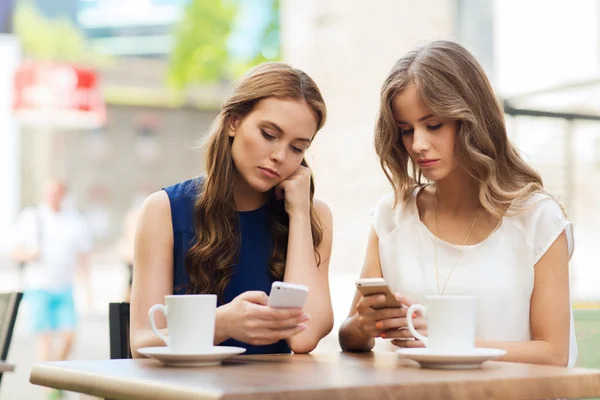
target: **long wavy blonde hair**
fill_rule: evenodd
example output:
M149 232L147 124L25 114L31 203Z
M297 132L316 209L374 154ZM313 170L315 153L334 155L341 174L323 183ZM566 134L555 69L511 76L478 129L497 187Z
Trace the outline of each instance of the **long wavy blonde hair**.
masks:
M497 218L501 218L510 208L511 212L521 212L517 200L524 200L534 193L544 191L541 176L523 160L515 146L509 141L506 130L503 110L483 69L473 56L461 45L448 41L433 41L408 53L396 62L382 86L380 107L376 123L375 136L375 147L382 167L394 190L396 202L408 200L416 187L424 185L423 176L418 166L413 162L403 144L399 129L393 117L392 104L393 98L410 84L414 84L423 101L433 114L441 118L456 120L459 127L456 139L455 154L458 161L479 184L479 201L486 210Z
M222 109L214 122L205 145L206 174L198 194L194 207L196 240L186 255L186 268L190 277L190 283L187 293L216 293L222 302L225 290L232 277L234 265L237 261L239 246L238 220L234 198L234 180L235 168L231 152L232 139L228 134L228 127L232 116L242 119L251 112L260 101L267 98L290 99L305 101L313 112L317 123L317 131L324 125L326 117L326 107L320 91L315 83L306 73L282 63L265 63L251 69L241 81L230 98L223 104ZM270 230L273 250L269 265L269 273L274 280L283 280L287 251L289 224L289 218L284 208L284 202L270 195L268 202ZM311 226L315 255L318 265L320 260L317 250L323 235L321 223L313 207L314 183L313 177L310 188L311 208ZM303 158L302 165L308 166Z

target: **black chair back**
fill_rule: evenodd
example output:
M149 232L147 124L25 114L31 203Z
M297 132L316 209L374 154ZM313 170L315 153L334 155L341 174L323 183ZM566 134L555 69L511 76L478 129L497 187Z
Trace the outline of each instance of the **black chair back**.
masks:
M4 361L7 359L13 332L18 312L18 310L23 294L20 292L15 292L11 293L0 293L0 361ZM3 375L0 372L0 381Z
M110 303L109 306L110 355L110 359L125 359L132 358L130 343L130 304L125 302L119 303Z

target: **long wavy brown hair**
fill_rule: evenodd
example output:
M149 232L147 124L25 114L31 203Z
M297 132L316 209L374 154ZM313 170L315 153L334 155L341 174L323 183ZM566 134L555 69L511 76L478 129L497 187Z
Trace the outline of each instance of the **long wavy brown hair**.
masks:
M399 129L393 117L392 104L393 98L411 83L415 85L423 101L433 114L441 118L456 120L459 126L455 148L455 155L458 161L479 184L479 201L488 212L500 219L507 211L518 212L523 211L514 200L524 200L534 193L544 191L541 176L523 160L517 149L509 140L506 130L503 110L483 69L473 56L461 45L448 41L433 41L408 53L396 62L382 86L380 108L375 127L375 146L382 167L394 190L396 202L408 200L416 187L424 185L423 176L419 168L410 157L403 144Z
M251 69L238 85L233 94L223 105L220 113L215 120L205 145L206 174L200 185L194 207L196 240L186 255L186 268L190 277L190 283L187 293L216 293L222 302L225 289L231 279L238 255L240 236L234 198L234 180L235 168L231 152L232 139L228 134L229 123L233 117L242 119L251 112L260 101L267 98L289 99L305 101L314 113L317 123L317 131L324 125L326 117L326 107L318 86L306 73L282 63L265 63ZM269 264L269 273L274 280L283 280L287 253L289 222L289 218L284 208L284 202L271 195L268 200L269 222L273 250ZM322 225L313 206L314 180L311 176L310 194L311 202L311 228L316 261L320 265L320 257L317 250L323 235ZM307 166L306 160L302 159L302 165Z

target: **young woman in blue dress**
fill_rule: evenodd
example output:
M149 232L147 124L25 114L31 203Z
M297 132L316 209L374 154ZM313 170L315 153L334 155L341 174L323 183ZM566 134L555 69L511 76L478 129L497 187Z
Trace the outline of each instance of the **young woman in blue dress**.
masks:
M281 63L265 63L250 70L224 104L212 127L206 143L205 174L154 193L144 203L136 230L133 283L131 301L131 346L135 358L138 348L165 345L151 330L146 315L153 304L162 303L166 294L218 294L214 344L244 347L247 354L266 353L309 353L333 327L333 315L329 290L328 271L332 240L332 215L327 205L313 198L314 186L312 175L303 156L326 119L326 107L318 87L306 73ZM275 309L266 305L273 280L301 284L310 288L304 309ZM157 314L157 327L168 335L165 318Z

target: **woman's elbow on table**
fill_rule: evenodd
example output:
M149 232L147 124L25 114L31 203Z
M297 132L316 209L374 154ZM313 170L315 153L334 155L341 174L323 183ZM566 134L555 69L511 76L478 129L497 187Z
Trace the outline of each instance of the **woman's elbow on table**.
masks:
M145 356L137 352L138 349L143 347L143 345L140 345L139 340L137 340L133 335L130 339L130 343L129 344L131 353L131 357L135 359L136 358L145 358Z
M570 357L570 347L568 343L539 339L534 341L542 346L539 350L538 355L540 359L538 363L549 365L565 367L568 366Z
M569 360L569 352L559 351L555 351L551 356L549 360L549 365L561 366L565 367L568 366Z
M558 366L567 367L568 365L569 360L568 357L562 357L560 358L555 358L553 364L554 365Z
M143 354L138 353L138 349L145 347L150 347L165 346L164 342L163 342L155 335L153 331L149 330L132 330L130 334L129 343L132 358L146 358ZM164 335L168 335L166 329L161 330Z
M138 358L143 358L145 357L137 352L137 351L140 346L136 344L135 340L132 338L131 337L129 345L130 347L131 357L135 359Z
M323 331L319 334L299 334L287 340L292 351L296 354L305 354L309 353L315 349L319 343L321 339L329 334L333 328L333 320L324 327L323 326Z
M314 340L309 338L304 338L299 340L295 340L292 338L289 344L291 349L293 353L298 354L308 354L316 348L318 344L318 340Z

